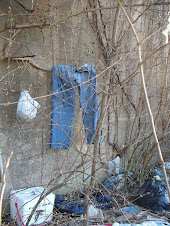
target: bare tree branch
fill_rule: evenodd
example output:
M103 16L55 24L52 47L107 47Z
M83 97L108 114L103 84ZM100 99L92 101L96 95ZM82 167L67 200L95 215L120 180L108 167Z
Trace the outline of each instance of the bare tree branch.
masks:
M29 12L33 12L33 9L29 9L26 5L19 0L15 0L22 8Z
M71 14L62 18L58 20L53 23L49 24L51 23L45 23L47 22L41 23L26 24L18 25L14 25L11 27L5 27L0 30L0 33L5 31L6 30L13 29L17 29L32 28L30 27L34 28L38 27L39 28L46 28L59 23L68 19L68 18L75 17L79 15L84 14L91 12L91 13L94 12L104 10L108 10L113 9L118 7L116 6L112 6L114 7L105 7L99 8L88 10L84 10L74 14ZM135 7L142 6L147 7L151 5L170 5L170 3L152 3L150 4L140 4L128 5L124 5L124 7ZM34 14L36 11L38 10L34 11ZM165 28L164 26L162 29ZM39 10L39 7L38 8Z
M113 29L112 38L113 48L116 48L117 40L116 41L117 36L116 38L117 32L118 23L120 11L120 7L118 4L118 7L117 7L115 16Z
M162 167L162 169L164 177L165 183L167 187L169 197L170 199L170 190L167 175L165 167L165 164L163 158L162 153L159 142L156 131L155 126L154 120L148 96L146 88L144 72L144 70L142 62L141 45L141 44L135 29L133 25L124 8L119 0L117 0L117 1L121 8L129 23L131 27L137 42L138 46L138 50L140 66L140 72L142 83L143 88L144 92L145 98L146 103L149 115L152 128L153 133L155 140L158 152L159 157Z

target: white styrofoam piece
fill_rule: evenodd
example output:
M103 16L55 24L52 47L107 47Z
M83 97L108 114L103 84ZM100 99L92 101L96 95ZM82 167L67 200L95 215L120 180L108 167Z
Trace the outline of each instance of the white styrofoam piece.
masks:
M15 219L16 217L17 225L25 225L32 211L39 199L44 189L43 187L32 187L34 188L14 190L10 192L10 213L11 219ZM53 215L53 211L55 196L53 193L51 193L45 197L40 203L36 209L28 225L32 225L32 224L36 225L51 221Z

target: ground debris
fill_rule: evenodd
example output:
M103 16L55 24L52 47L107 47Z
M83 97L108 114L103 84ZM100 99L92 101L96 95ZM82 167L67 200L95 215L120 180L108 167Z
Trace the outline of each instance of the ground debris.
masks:
M139 212L123 212L123 207L130 207L134 206L134 204L130 201L129 197L136 193L135 187L134 191L128 192L126 188L122 189L118 191L111 191L101 187L97 187L91 194L96 194L96 192L100 192L108 196L111 200L111 208L102 208L103 218L97 217L89 219L89 225L93 225L97 224L101 225L108 224L112 224L116 222L121 223L126 223L139 224L146 221L150 221L159 220L167 222L170 222L170 210L155 213L147 209L147 210L143 208L136 205L135 206L139 209ZM47 226L57 225L70 226L82 226L83 216L76 217L67 213L60 213L54 206L53 217L52 221L47 224ZM63 196L65 200L73 203L75 202L79 202L83 204L84 194L82 190L78 190L67 194ZM11 215L7 214L3 216L3 226L16 226L15 222L10 220L10 216ZM91 195L90 204L93 204L95 206L99 206L95 196Z

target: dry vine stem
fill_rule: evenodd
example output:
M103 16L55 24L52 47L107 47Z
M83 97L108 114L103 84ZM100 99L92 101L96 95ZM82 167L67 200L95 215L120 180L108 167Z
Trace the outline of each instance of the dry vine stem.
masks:
M119 4L117 7L115 16L114 21L112 37L112 41L114 49L110 55L109 58L108 62L106 62L106 64L108 71L107 71L105 84L103 86L103 92L101 104L100 119L98 120L97 125L96 131L97 133L95 139L93 154L92 166L91 173L91 177L90 186L91 190L93 190L95 183L96 176L97 158L97 154L99 147L100 139L100 135L104 118L105 118L108 107L107 101L108 99L108 88L111 72L114 62L113 64L115 54L116 46L116 37L117 33L118 21L120 13L120 9ZM87 226L88 224L88 204L89 190L87 187L87 192L84 201L84 206L87 206L84 212L85 218L83 222L83 226ZM98 40L101 41L101 45L102 43L103 45L102 40Z
M167 175L165 167L165 164L163 158L162 153L158 139L156 132L155 125L152 112L150 105L146 88L144 73L143 62L142 64L141 47L141 42L139 40L138 36L134 27L132 23L120 1L121 0L117 0L117 1L121 8L131 27L137 42L138 48L139 59L140 67L140 73L142 82L142 86L144 91L145 99L149 115L151 124L152 130L156 144L160 161L161 162L163 174L165 182L168 191L168 195L170 199L170 190ZM147 39L148 38L144 39L147 40Z
M11 152L6 164L6 165L3 175L3 182L2 180L3 183L0 196L0 226L2 222L2 203L5 189L6 185L6 173L9 166L9 164L13 154L13 152Z
M158 118L158 116L161 110L161 106L163 102L163 100L165 93L166 82L168 73L168 67L166 67L166 72L164 78L163 87L161 95L161 99L159 105L158 111L155 118L155 124ZM149 146L151 139L151 137L150 137L147 148L143 163L143 166L141 172L139 176L139 185L141 185L141 181L143 173L147 163L147 159L149 154ZM169 62L170 50L169 50L167 62L167 66Z

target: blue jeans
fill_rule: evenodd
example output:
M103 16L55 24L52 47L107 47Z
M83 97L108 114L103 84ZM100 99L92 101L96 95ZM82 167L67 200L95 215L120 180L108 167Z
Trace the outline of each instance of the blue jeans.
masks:
M98 98L96 93L97 89L96 82L96 73L95 68L91 66L87 63L82 67L77 70L72 66L60 65L52 67L52 91L54 94L52 97L52 112L51 116L52 120L51 127L51 137L50 148L61 149L68 149L70 145L72 128L71 126L74 118L75 100L75 86L78 86L79 93L80 99L80 107L82 110L82 114L85 131L87 135L87 144L94 143L94 138L92 139L96 129L97 123L99 116L99 107Z

